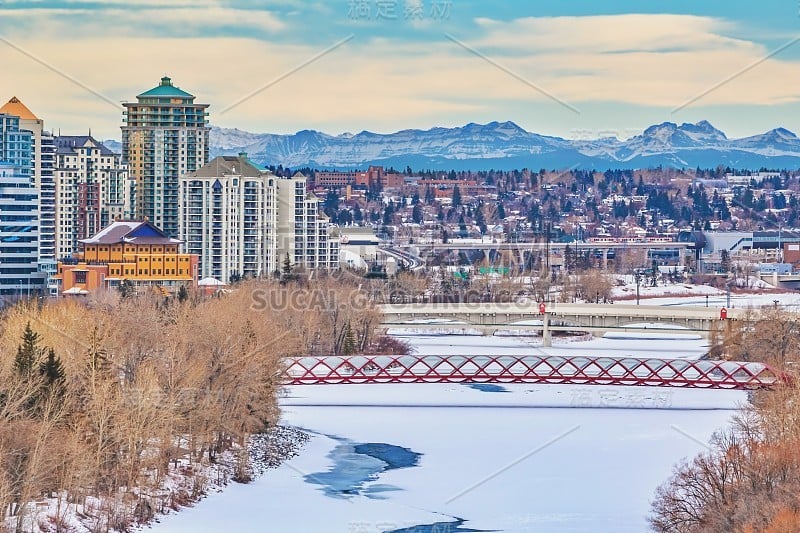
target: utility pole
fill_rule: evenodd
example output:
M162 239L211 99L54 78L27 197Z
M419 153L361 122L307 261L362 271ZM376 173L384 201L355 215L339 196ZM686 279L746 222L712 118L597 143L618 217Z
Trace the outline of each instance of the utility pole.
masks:
M550 225L549 221L546 221L545 224L545 257L548 276L550 275Z

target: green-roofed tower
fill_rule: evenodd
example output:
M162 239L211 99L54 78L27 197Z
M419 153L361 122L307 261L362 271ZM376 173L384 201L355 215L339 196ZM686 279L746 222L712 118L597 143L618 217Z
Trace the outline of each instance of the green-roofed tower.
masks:
M157 86L138 95L137 102L124 103L122 134L122 158L128 165L130 178L135 181L136 190L134 211L138 219L148 218L151 223L160 228L171 238L178 238L179 197L178 193L179 177L200 168L209 161L209 130L207 118L208 104L195 104L195 96L175 86L170 78L165 75Z

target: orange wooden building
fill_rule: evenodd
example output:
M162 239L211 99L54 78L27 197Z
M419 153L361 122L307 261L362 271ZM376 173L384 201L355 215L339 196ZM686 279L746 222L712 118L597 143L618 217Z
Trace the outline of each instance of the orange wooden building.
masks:
M65 295L86 294L96 289L114 287L128 279L136 287L146 286L154 287L165 294L175 291L181 285L194 287L197 283L198 255L180 253L179 248L181 241L167 237L161 230L146 221L116 221L90 238L79 241L82 251L69 260L59 261L56 279L60 280L60 292Z

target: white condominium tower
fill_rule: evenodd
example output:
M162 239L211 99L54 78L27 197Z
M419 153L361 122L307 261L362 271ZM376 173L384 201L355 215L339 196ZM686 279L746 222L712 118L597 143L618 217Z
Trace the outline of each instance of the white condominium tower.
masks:
M56 215L56 251L59 259L67 257L78 251L78 240L88 239L116 220L130 218L130 183L127 177L127 171L121 163L121 156L90 136L58 136L56 140L57 148L56 185L57 208Z
M243 153L238 156L219 156L195 172L183 176L180 181L180 211L179 238L184 242L185 252L200 255L200 277L212 277L228 283L234 275L254 277L270 275L280 270L287 252L291 263L313 268L338 268L338 243L328 239L329 226L327 217L319 214L317 198L306 192L306 178L300 174L290 178L279 178L269 171L258 168Z
M337 269L339 256L338 241L330 238L330 219L320 211L318 197L307 191L307 178L299 172L290 178L277 178L276 184L277 221L276 234L276 260L280 269L287 256L293 265L301 265L307 268Z

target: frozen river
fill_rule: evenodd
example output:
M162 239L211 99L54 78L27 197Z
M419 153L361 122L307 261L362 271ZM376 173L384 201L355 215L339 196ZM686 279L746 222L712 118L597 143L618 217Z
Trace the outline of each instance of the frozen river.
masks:
M675 463L699 453L714 431L725 426L738 405L747 400L743 392L629 387L534 385L477 386L438 384L402 385L299 386L289 389L283 401L283 422L304 429L313 436L299 456L249 485L235 485L163 520L152 528L157 532L252 531L365 533L394 531L437 532L477 531L638 532L647 530L646 516L656 487L668 477ZM620 355L646 357L698 357L704 350L702 339L653 337L562 343L546 350L518 338L465 336L416 336L404 337L421 354L465 353L486 354Z

